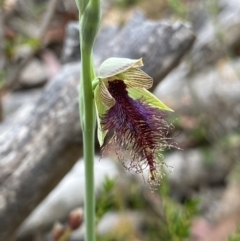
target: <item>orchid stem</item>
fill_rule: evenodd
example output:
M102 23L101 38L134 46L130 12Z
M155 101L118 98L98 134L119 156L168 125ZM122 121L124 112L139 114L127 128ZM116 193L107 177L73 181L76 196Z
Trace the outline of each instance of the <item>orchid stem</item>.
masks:
M91 59L87 51L82 51L82 56L81 73L83 84L83 106L85 114L82 118L83 128L83 145L84 155L85 177L85 182L84 217L86 230L85 231L86 239L84 240L91 241L95 241L95 207L94 184L94 143L95 137L94 139L95 121L95 110L93 100L92 88L91 79ZM81 96L79 100L80 102L82 97Z
M81 62L81 77L79 93L79 110L83 136L84 165L85 167L85 185L84 208L85 236L85 241L95 241L95 204L94 181L94 152L96 116L93 95L92 82L95 78L95 72L93 62L93 47L95 39L100 24L100 0L76 0L79 11L80 29L80 40Z

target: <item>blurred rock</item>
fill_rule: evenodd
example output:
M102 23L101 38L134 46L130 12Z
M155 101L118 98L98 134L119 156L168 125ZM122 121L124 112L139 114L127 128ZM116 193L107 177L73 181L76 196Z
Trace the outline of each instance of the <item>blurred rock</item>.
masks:
M198 31L195 43L190 53L184 62L169 74L158 87L154 93L164 102L177 112L184 114L188 114L193 112L198 113L204 113L207 108L210 112L210 115L218 116L218 120L214 125L218 125L218 121L223 121L228 125L235 126L239 125L237 117L240 113L237 103L240 97L239 90L239 83L240 75L239 71L240 63L240 59L232 60L228 59L231 50L236 44L240 42L240 16L240 1L236 0L222 0L217 3L218 11L213 21L206 21ZM220 113L224 118L219 118ZM225 113L221 112L223 108ZM230 111L233 115L229 114Z
M66 37L65 39L61 57L61 59L63 63L67 63L76 61L80 59L80 54L79 31L79 26L78 22L72 22L68 24L66 28Z
M23 86L29 87L40 86L44 84L47 80L47 71L45 67L39 60L35 59L33 59L23 70L20 75L19 80L19 84Z
M232 183L228 185L222 197L219 201L217 206L216 206L214 214L215 214L212 218L213 221L218 222L222 220L226 217L236 212L240 212L240 195L239 197L240 184L238 183Z
M104 16L110 9L113 5L114 3L115 5L115 1L113 0L102 0L101 2L102 4L101 5L103 18Z
M99 235L104 235L109 234L114 232L116 236L118 232L119 233L124 233L125 229L126 229L128 233L133 232L140 229L143 222L143 216L139 213L128 210L128 211L123 212L119 213L115 212L110 212L106 213L100 221L97 228L97 231ZM84 239L84 225L72 233L70 240L71 241L83 241Z
M212 137L224 136L225 134L235 130L240 127L240 108L239 104L240 100L240 78L239 74L240 62L240 58L233 61L221 61L213 69L198 74L194 76L186 76L187 68L186 70L186 65L182 64L181 67L169 74L157 88L155 92L156 96L173 109L178 115L197 116L200 120L200 118L204 119L208 127L208 134Z
M14 58L17 60L21 60L27 58L31 53L33 49L33 47L29 44L30 45L24 44L16 46L16 49L14 54Z
M70 13L75 13L77 16L78 12L76 4L76 1L74 0L70 0L66 1L62 0L60 1L59 2L57 8L59 10L62 12L64 11Z
M129 229L131 225L132 226L136 228L140 228L143 218L141 214L139 213L128 210L129 211L121 212L123 213L110 212L105 214L99 223L98 227L97 229L99 234L102 235L109 233L109 231L116 229L121 227L121 224L127 223L129 225Z
M194 32L198 32L204 25L208 20L209 22L210 15L206 8L206 1L196 1L198 2L194 2L193 7L190 9L189 18L190 21Z
M44 230L48 227L50 229L55 222L59 220L66 219L71 211L75 208L83 205L84 193L84 186L85 178L84 165L83 160L80 160L64 178L58 185L42 202L34 211L24 222L19 229L18 233L18 237L22 238L33 233L37 230ZM106 176L110 178L116 178L118 174L117 169L114 163L110 160L105 158L95 157L95 190L96 194L100 192L104 181Z
M79 61L80 57L80 53L79 32L79 26L78 22L72 22L70 23L69 23L66 29L66 36L65 40L61 57L61 59L63 63L67 63ZM97 55L102 56L105 52L103 46L106 46L113 35L114 36L118 34L116 33L120 30L117 26L113 25L115 26L109 26L102 29L99 34L100 35L96 40L94 47L94 50L99 54Z
M239 193L240 187L240 174L239 176L240 168L240 164L236 162L236 163L229 176L228 182L226 187L221 198L219 200L218 204L215 209L215 211L210 221L219 222L225 218L237 212L240 212L240 197ZM239 219L240 221L240 216Z
M20 107L25 104L34 102L39 98L42 93L42 89L31 89L27 90L21 90L5 94L2 99L3 108L4 114L4 118L8 118L8 116L15 112Z
M196 240L201 241L221 241L234 240L238 241L239 240L239 236L238 236L234 239L229 239L230 235L231 235L237 231L239 224L238 226L240 219L240 213L239 211L232 214L228 217L226 217L220 221L220 223L216 225L211 225L206 234L201 236L203 237ZM190 239L190 241L194 241L197 239Z
M197 34L197 39L192 50L190 54L191 64L191 71L201 69L205 67L210 67L207 65L214 63L223 56L230 54L231 50L235 45L239 43L240 37L240 1L236 0L221 0L216 3L216 11L215 15L200 28Z
M54 77L54 76L58 74L61 69L61 65L59 60L55 53L53 51L49 50L46 50L42 52L41 57L45 66L47 74L47 78L50 79Z
M219 158L218 153L211 152L204 149L191 149L193 150L177 151L165 157L165 161L168 165L173 167L173 171L169 174L169 178L171 189L172 194L178 198L191 195L193 190L198 190L206 186L215 185L223 182L229 170L231 163Z
M208 236L211 232L213 228L212 226L206 219L198 217L199 218L194 219L191 230L191 236L190 241L195 241L205 237Z
M179 151L175 151L171 153L164 156L164 161L167 165L165 167L165 171L169 180L170 190L171 196L175 198L180 201L184 200L185 198L189 198L193 197L196 191L200 192L205 193L209 191L208 187L212 187L217 186L214 190L215 195L212 195L212 199L207 199L204 203L210 203L215 201L213 197L219 197L222 192L222 188L219 188L226 180L230 169L232 165L232 162L230 162L218 152L218 150L207 148L194 148L192 149ZM135 176L140 184L144 187L148 186L147 182L148 178L148 169L146 168L143 173L143 175L137 175Z

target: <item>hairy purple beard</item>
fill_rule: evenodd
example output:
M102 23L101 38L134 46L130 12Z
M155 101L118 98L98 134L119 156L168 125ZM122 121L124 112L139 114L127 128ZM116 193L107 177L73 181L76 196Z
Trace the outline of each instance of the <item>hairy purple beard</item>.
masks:
M149 168L149 184L159 184L159 181L157 177L158 169L164 164L162 160L162 155L160 151L173 145L168 143L168 139L167 135L172 126L167 123L163 118L164 114L161 110L146 103L143 98L138 100L133 100L128 94L126 84L121 80L116 79L116 80L108 82L108 90L115 100L115 105L110 108L105 115L101 116L101 122L104 126L104 130L115 130L111 141L116 145L116 153L118 158L127 169L133 169L135 172L140 173L147 167Z

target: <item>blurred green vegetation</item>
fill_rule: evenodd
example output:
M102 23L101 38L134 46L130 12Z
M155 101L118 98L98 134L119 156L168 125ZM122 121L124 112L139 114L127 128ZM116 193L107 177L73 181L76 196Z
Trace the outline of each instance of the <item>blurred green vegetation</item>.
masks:
M97 200L97 214L98 220L105 214L110 211L114 211L120 214L124 214L130 210L139 213L144 217L142 221L141 230L137 230L131 222L127 218L122 220L113 230L109 230L108 234L102 235L98 237L98 241L124 241L137 239L149 241L180 241L190 237L190 229L193 217L196 215L198 208L198 200L186 200L181 204L171 198L169 194L169 183L167 177L164 178L160 187L153 194L150 190L150 188L140 186L138 182L133 178L132 181L126 180L121 184L115 184L114 181L107 178L105 182L104 189L101 195Z
M114 180L113 180L108 177L106 177L104 181L103 188L101 195L101 196L98 197L96 204L96 215L97 223L107 211L113 209L115 205L114 199L114 195L113 191L114 191L115 184Z
M236 232L235 234L230 235L229 239L227 240L230 241L240 241L240 227L239 227Z
M185 2L181 0L167 0L168 5L170 9L171 9L174 14L175 15L180 18L186 18L186 16L188 12L189 9L188 8Z
M0 70L0 89L2 87L3 83L4 76L4 72Z
M150 17L154 18L156 17L160 17L161 13L165 11L166 10L177 17L184 19L185 19L189 10L188 3L187 1L177 0L151 0L151 4L150 5L148 0L117 0L115 5L116 7L120 7L122 9L128 9L131 7L138 5L142 11L144 11L147 16Z
M217 15L220 11L219 4L218 5L219 0L207 0L206 2L207 8L210 13L212 17Z
M115 3L117 7L119 7L123 9L128 9L128 8L137 4L142 0L116 0L116 3Z
M37 38L31 37L33 38L26 37L22 35L19 35L15 38L6 40L5 43L5 52L6 56L10 59L13 59L18 57L19 51L23 50L23 48L27 48L36 50L40 48L41 47L41 43L39 39Z

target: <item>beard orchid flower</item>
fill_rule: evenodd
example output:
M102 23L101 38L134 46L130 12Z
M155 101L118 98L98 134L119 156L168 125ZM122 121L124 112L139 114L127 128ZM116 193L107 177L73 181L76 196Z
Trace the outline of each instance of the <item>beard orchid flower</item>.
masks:
M110 58L103 62L98 71L97 75L98 83L94 90L94 97L97 114L98 130L98 139L101 147L103 146L105 137L110 130L114 131L110 143L114 143L117 156L121 163L129 170L133 170L139 174L147 167L149 171L148 181L150 185L159 185L162 174L161 167L164 165L162 152L165 148L174 147L174 144L169 143L168 132L172 129L172 125L167 123L164 119L164 111L173 111L157 98L147 90L152 87L153 82L152 78L142 71L139 67L143 66L142 59L135 60L124 58Z

